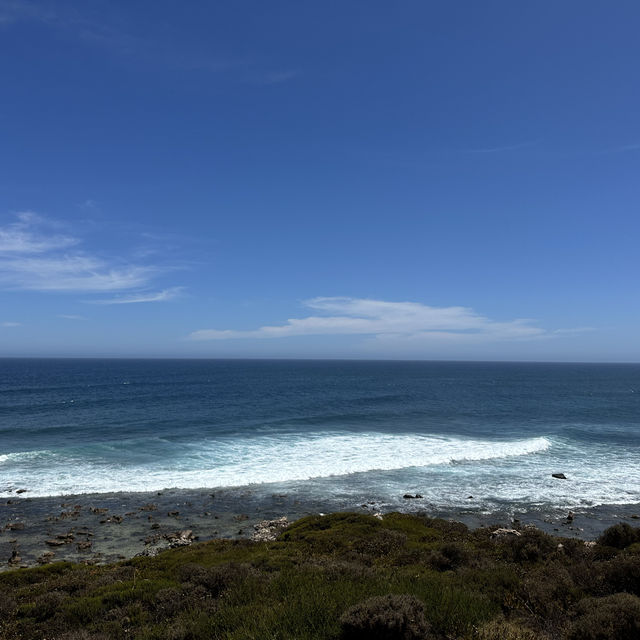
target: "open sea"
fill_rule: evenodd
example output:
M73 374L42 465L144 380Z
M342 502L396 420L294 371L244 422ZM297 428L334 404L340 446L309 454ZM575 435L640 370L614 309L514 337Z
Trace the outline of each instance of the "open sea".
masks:
M640 503L640 365L331 361L140 360L1 359L0 364L0 497L13 497L17 488L27 489L30 497L91 493L146 492L170 488L250 487L255 492L299 491L339 510L371 500L386 510L408 505L404 493L421 494L420 505L445 512L463 507L485 514L504 510L569 509ZM552 479L551 473L565 473L567 480Z

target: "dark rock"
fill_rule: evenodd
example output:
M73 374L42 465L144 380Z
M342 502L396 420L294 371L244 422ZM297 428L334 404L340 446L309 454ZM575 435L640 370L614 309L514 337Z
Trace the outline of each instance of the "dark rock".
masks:
M45 543L49 546L57 547L58 546L62 546L66 544L66 542L62 540L54 539L50 539L45 541Z
M179 515L180 512L178 511L169 511L167 515L171 517L175 517Z
M10 530L22 530L25 528L25 524L22 522L11 522L6 525L5 529Z
M86 541L79 541L76 545L78 551L85 551L90 550L92 546L92 542L88 540Z
M21 494L27 492L27 489L18 489L17 491L16 489L16 494Z
M419 499L423 497L421 494L414 494L416 495L408 494L404 494L403 497L405 499Z
M552 477L559 479L567 479L564 473L551 473Z
M97 514L104 514L108 512L108 508L101 508L91 507L90 510L92 513Z
M22 559L17 548L13 548L12 554L7 563L11 566L19 565L22 561Z

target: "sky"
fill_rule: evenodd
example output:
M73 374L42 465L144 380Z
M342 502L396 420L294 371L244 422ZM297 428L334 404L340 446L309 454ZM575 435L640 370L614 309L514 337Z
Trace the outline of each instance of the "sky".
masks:
M362 358L640 362L640 74L640 4L634 0L536 2L490 1L263 1L203 2L98 0L0 1L0 356L57 357Z

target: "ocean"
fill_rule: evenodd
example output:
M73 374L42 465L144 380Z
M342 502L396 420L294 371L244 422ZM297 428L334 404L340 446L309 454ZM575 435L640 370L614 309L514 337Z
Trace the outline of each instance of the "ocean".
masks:
M349 361L1 359L0 364L0 497L16 497L16 489L26 489L30 498L120 492L148 492L171 488L183 489L250 488L255 496L292 492L336 510L356 508L364 502L382 510L422 508L439 512L472 511L482 513L572 509L640 503L640 365ZM554 478L551 473L564 473L567 480ZM409 501L404 494L421 495Z

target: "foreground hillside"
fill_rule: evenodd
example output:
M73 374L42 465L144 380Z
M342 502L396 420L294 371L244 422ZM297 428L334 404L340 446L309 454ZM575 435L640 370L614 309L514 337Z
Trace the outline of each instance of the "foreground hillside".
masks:
M116 565L92 566L61 563L0 574L0 639L43 639L88 640L134 638L142 640L235 639L426 639L530 640L541 638L571 640L640 639L640 530L621 524L606 531L595 546L573 539L553 538L533 528L495 534L492 529L468 530L463 524L402 514L388 514L383 519L353 514L308 517L294 523L274 542L214 541L164 552L154 557L135 558Z

